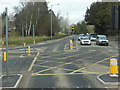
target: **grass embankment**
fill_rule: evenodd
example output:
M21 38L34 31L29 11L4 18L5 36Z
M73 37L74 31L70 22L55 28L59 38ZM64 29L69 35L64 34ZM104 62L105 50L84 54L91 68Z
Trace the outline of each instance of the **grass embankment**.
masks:
M25 37L23 38L19 36L20 37L9 37L9 41L8 42L9 46L12 46L23 45L23 41L27 44L32 44L33 42L33 37ZM49 36L43 36L39 37L35 37L35 42L37 43L49 40L51 40L51 37ZM53 35L53 39L57 39L67 36L63 34L58 34L54 36ZM5 41L5 38L2 38L2 41ZM5 45L6 44L2 45L5 46Z

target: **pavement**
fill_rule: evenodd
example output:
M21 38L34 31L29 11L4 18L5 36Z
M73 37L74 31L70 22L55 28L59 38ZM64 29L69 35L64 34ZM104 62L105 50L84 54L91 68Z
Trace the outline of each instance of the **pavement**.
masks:
M120 81L117 79L120 77L112 77L111 78L110 73L106 74L101 74L96 78L104 84L107 85L116 85L116 86L120 85Z
M2 80L2 86L0 86L1 89L1 87L4 88L17 88L19 83L20 83L21 79L22 79L22 75L20 74L15 74L11 75L7 75L9 76L3 75L0 77L0 80Z

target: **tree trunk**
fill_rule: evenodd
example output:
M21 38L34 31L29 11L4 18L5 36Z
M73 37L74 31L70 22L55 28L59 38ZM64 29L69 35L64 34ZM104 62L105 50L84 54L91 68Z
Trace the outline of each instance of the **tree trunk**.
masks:
M27 19L26 22L26 27L25 34L27 37Z
M30 33L32 22L33 13L31 16L29 27L28 32L28 36L30 36Z

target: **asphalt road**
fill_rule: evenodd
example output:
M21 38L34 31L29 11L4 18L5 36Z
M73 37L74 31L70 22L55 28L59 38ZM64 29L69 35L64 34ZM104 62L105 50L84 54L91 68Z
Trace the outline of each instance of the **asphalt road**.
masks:
M92 45L80 45L78 40L77 42L77 36L72 36L56 40L48 41L43 43L37 44L34 46L31 45L32 48L30 56L23 57L25 51L21 47L17 48L13 48L9 50L9 55L8 68L9 74L18 73L19 73L23 74L23 78L19 86L19 88L107 88L107 87L97 80L97 75L105 73L109 73L109 60L113 57L119 58L118 57L118 49L114 47L110 46L97 46L94 41L93 43L92 41ZM74 38L75 39L74 43L74 47L71 51L68 46L69 44L69 40ZM5 74L6 70L5 66L6 64L7 63L3 62L3 74Z

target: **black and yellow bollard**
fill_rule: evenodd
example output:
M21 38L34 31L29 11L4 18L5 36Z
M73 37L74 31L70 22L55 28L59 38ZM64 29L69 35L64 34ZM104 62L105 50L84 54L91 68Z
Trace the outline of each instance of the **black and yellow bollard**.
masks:
M26 47L26 43L24 43L24 47Z
M73 49L73 43L71 39L69 42L69 48L72 49Z
M30 50L30 46L28 46L28 55L30 55L31 51Z
M2 41L2 45L4 45L4 41Z
M24 43L23 46L24 46L25 54L24 53L25 57L27 55L26 50L26 43Z
M35 44L35 41L33 41L33 44Z
M111 60L110 58L110 76L113 77L118 77L118 66L117 59L116 58L112 58Z
M3 61L6 62L7 60L7 56L6 52L3 52Z

